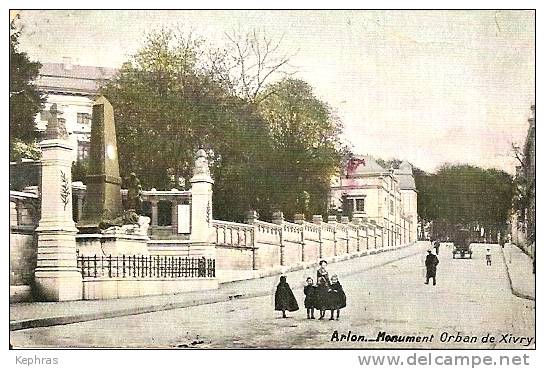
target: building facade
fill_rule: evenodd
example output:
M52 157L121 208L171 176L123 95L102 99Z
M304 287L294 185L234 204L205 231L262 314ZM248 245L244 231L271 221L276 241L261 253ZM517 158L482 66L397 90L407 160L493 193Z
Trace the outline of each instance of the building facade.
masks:
M110 79L117 71L117 69L92 66L75 65L66 57L62 63L44 63L36 80L36 88L45 94L47 99L43 110L36 117L36 124L38 131L44 132L47 123L49 111L52 104L56 104L66 122L66 127L69 134L69 140L73 147L73 160L84 160L89 156L92 113L92 106L101 84Z
M375 223L382 228L383 236L383 242L388 246L410 243L417 240L417 193L411 165L407 162L402 162L398 169L385 169L369 156L355 157L349 162L345 172L342 176L335 177L332 181L330 206L340 210L343 214L353 218L360 218Z
M515 207L510 220L510 228L511 242L522 248L528 254L535 258L536 206L535 198L536 194L536 139L535 132L536 128L535 111L535 105L531 105L531 116L528 120L529 125L525 143L522 154L520 158L520 165L516 169L515 182L517 186L517 193L518 199L515 199Z

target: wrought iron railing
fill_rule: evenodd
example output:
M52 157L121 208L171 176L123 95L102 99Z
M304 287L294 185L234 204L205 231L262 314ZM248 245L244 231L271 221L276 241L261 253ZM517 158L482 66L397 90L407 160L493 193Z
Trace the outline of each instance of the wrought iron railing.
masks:
M81 271L83 278L182 278L215 277L215 260L204 258L193 258L169 256L133 256L129 255L113 256L83 256L77 255L77 261L78 269Z

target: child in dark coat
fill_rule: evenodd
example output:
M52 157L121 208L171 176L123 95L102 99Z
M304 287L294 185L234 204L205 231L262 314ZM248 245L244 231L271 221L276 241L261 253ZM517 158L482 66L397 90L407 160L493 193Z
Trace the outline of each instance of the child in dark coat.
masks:
M304 287L304 291L305 297L304 304L307 311L307 319L315 319L314 315L314 311L316 302L316 291L317 287L313 285L313 280L310 276L306 280L307 285Z
M336 310L336 319L339 320L340 310L346 306L346 296L343 290L342 286L338 280L337 274L331 277L331 284L329 293L330 297L330 303L331 315L330 320L334 320L334 310Z
M275 311L282 311L283 316L281 317L286 318L286 310L291 312L296 311L299 309L297 302L293 293L289 285L286 281L286 277L281 275L280 280L275 293Z
M331 309L330 305L329 288L326 278L322 276L318 279L318 283L316 288L316 292L315 307L320 310L320 315L319 320L323 319L325 315L325 311Z

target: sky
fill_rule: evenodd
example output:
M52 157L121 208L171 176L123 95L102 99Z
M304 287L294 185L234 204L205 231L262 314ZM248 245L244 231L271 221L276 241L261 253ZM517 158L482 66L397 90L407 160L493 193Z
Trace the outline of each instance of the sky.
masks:
M291 70L314 87L317 96L328 103L340 117L344 125L344 137L356 153L388 159L393 157L406 160L427 171L434 171L444 163L466 163L486 168L495 167L513 174L517 163L511 148L512 143L522 145L526 136L531 105L535 103L535 13L531 11L171 11L27 11L20 12L23 29L20 46L32 59L42 62L62 62L63 57L70 57L75 64L118 67L141 46L145 33L163 27L190 30L218 46L224 44L226 32L258 30L277 40L282 39L279 52L291 55Z

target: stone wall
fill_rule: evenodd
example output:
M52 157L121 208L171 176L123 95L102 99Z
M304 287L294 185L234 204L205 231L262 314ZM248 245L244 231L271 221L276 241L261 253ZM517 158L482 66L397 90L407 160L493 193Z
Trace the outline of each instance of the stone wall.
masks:
M174 294L186 292L205 290L212 290L218 288L218 282L216 278L156 278L150 279L132 278L92 278L83 280L83 300L97 300L121 298L135 297L157 295Z

